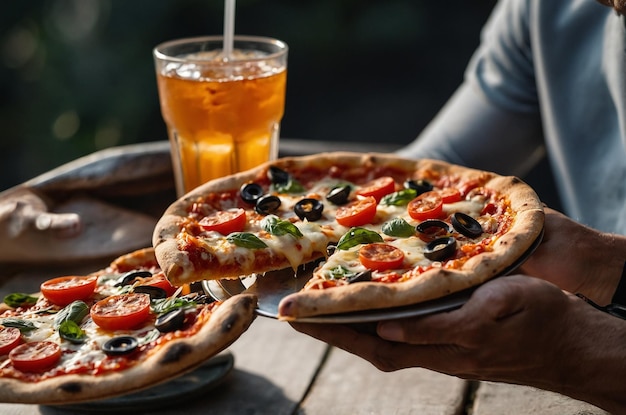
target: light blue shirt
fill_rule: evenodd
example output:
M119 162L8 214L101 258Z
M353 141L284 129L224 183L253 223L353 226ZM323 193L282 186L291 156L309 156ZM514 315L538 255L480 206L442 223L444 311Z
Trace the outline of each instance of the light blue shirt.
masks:
M559 189L565 213L582 223L607 232L626 234L626 38L625 19L610 8L591 0L500 0L483 31L481 44L469 64L464 82L448 103L414 143L400 150L400 154L413 157L430 157L505 174L524 175L546 151Z

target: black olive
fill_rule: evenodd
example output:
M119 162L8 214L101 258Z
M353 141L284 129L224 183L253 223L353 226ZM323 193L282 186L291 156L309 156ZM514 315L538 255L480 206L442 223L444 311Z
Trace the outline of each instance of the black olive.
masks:
M270 166L268 172L268 177L273 184L287 184L290 179L289 173L279 168L274 166Z
M368 270L359 273L347 279L348 283L350 284L354 283L359 282L371 281L372 273L372 271L368 269Z
M264 192L262 187L256 183L248 183L243 185L240 189L240 196L245 203L251 204L255 204L258 199L263 196Z
M432 241L427 244L424 250L424 256L429 259L433 261L441 261L453 255L456 250L457 242L454 237L442 237L444 238L439 238Z
M180 329L183 325L185 321L185 312L183 308L178 308L161 315L157 317L155 322L155 326L159 331L163 333L170 332Z
M441 230L446 234L453 232L449 225L445 222L437 219L428 219L416 225L416 231L427 236L431 236L435 237L441 234Z
M331 256L336 251L337 247L337 246L333 244L328 244L326 250L327 256Z
M482 227L479 222L470 216L466 214L459 212L455 212L451 218L451 222L455 230L464 235L471 238L474 238L482 235L483 231Z
M418 195L433 190L433 185L429 182L425 180L419 179L417 180L406 180L404 183L404 187L408 189L412 189L416 191Z
M273 214L280 206L281 202L280 198L274 195L265 195L258 199L256 203L255 208L256 212L263 215Z
M121 276L118 281L115 285L115 287L125 286L130 284L138 278L148 278L152 276L152 273L148 271L130 271Z
M142 285L143 286L138 286L133 289L133 292L136 293L148 294L151 300L158 299L162 299L167 298L167 292L162 288L154 286Z
M315 221L319 220L322 216L324 206L319 200L312 198L304 198L296 203L294 207L294 211L297 216L302 220L306 219L309 221Z
M131 336L119 336L111 339L106 342L102 345L102 350L105 354L114 356L127 354L133 352L138 346L138 340Z
M327 195L326 194L326 199L335 205L341 205L345 204L349 201L349 197L351 190L351 186L347 185L335 187L329 191Z
M191 282L189 285L190 293L194 293L198 295L202 295L204 292L203 285L202 281L194 281L196 282Z

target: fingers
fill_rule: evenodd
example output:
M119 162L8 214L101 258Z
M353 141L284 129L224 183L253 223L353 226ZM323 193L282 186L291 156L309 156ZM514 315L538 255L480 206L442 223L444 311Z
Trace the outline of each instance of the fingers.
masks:
M558 330L562 317L554 314L559 310L566 314L565 303L568 299L559 288L540 279L522 276L510 276L496 279L481 286L475 291L465 305L456 310L426 316L378 322L376 335L369 331L361 331L362 326L352 326L291 323L295 329L363 358L382 371L390 371L411 367L421 367L469 379L507 380L511 374L517 376L525 371L536 373L537 369L549 365L550 359L538 358L544 355L545 344L555 344L556 339L562 336ZM555 316L546 321L545 316Z
M520 284L524 284L525 277L504 277L490 282L478 288L461 308L448 312L439 313L423 317L379 322L377 334L388 341L404 342L416 345L432 345L455 344L468 347L481 341L493 327L503 320L521 311L524 306L524 300L519 288Z
M446 373L453 373L461 366L457 356L466 354L454 345L418 346L402 343L386 341L375 335L363 333L349 326L332 324L312 324L290 323L296 330L330 344L362 358L368 361L380 370L388 372L410 367L422 367Z

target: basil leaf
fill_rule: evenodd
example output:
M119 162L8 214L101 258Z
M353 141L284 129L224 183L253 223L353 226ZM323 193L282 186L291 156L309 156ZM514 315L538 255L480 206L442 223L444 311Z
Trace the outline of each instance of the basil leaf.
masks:
M289 234L297 238L303 237L303 235L299 229L295 225L289 221L285 220L280 220L277 216L273 215L268 215L261 221L261 225L264 230L273 235L278 236Z
M273 183L271 186L274 191L280 193L301 193L305 191L304 186L296 180L291 177L290 176L288 181L284 183Z
M164 314L179 308L189 308L197 306L195 302L184 298L179 298L171 297L164 299L155 299L151 301L151 307L153 312L157 314Z
M338 266L336 267L331 269L327 271L328 276L332 279L341 279L350 278L356 276L355 272L349 270L343 266Z
M79 325L81 322L89 312L89 307L83 301L77 300L68 305L61 310L55 317L54 326L57 330L65 321L71 321Z
M140 346L143 345L148 344L158 339L161 333L156 329L151 329L153 330L149 331L146 335L141 337L137 339Z
M24 293L12 293L5 296L3 302L9 306L13 308L17 308L23 306L29 306L33 305L37 302L38 298Z
M87 337L86 333L82 330L76 322L71 320L65 320L60 324L58 328L60 337L66 340L76 344L83 343Z
M0 325L1 324L6 327L14 327L19 329L23 333L29 332L38 329L32 322L15 318L7 318L0 321Z
M380 203L384 205L401 206L407 205L410 201L417 197L417 190L408 188L410 189L404 189L387 195L382 198Z
M381 230L385 234L390 236L399 237L409 237L415 235L416 231L414 227L407 222L402 218L396 218L384 223Z
M351 248L360 244L365 244L377 242L383 242L382 237L378 233L364 228L355 227L350 229L347 233L343 235L337 244L337 249L346 250Z
M35 314L42 315L47 315L58 314L59 310L55 309L52 305L45 308L35 311Z
M237 246L252 249L260 249L267 248L266 244L256 236L250 233L241 232L237 233L232 233L227 236L227 241Z

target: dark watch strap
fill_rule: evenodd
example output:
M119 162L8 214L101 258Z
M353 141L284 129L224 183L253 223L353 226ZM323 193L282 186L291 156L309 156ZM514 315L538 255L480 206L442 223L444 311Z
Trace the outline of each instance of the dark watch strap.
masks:
M611 303L605 306L601 306L595 303L580 293L576 293L576 295L595 308L599 310L620 318L626 320L626 306L622 305L618 303Z
M618 286L612 298L612 303L620 304L626 306L626 261L624 266Z
M624 266L618 286L612 298L612 302L605 306L601 306L588 299L584 295L577 293L576 295L597 309L603 311L619 318L626 319L626 261Z

